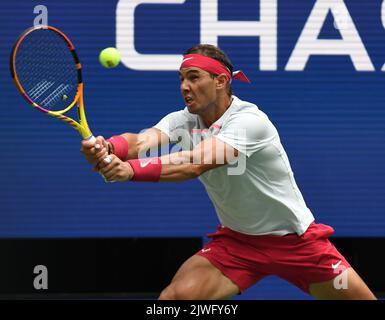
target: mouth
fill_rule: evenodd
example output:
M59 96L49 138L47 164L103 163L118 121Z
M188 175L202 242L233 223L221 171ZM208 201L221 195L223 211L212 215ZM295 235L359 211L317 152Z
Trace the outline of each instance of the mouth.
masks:
M190 97L188 96L184 97L184 98L186 105L191 105L194 100Z

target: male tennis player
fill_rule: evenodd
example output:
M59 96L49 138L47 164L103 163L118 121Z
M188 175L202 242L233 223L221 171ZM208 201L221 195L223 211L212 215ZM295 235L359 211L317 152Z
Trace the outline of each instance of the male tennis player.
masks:
M125 133L106 140L98 136L96 143L83 141L81 150L89 162L110 181L180 181L199 177L204 185L215 207L221 226L209 236L211 240L202 249L183 264L169 285L160 293L160 299L221 299L230 297L244 291L267 275L276 275L288 281L318 299L375 299L374 295L346 260L327 239L335 232L330 226L316 223L297 186L286 154L276 129L265 114L254 104L241 100L232 94L231 80L249 81L242 72L233 72L233 67L226 54L216 47L209 45L200 45L186 51L180 67L180 89L186 105L186 109L166 115L157 125L141 134ZM182 151L151 158L140 157L148 150L170 142L182 145ZM104 160L108 153L110 162Z

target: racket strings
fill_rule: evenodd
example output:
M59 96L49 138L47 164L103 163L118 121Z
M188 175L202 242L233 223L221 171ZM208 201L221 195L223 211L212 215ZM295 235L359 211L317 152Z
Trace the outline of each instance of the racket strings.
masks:
M78 89L78 76L74 58L69 48L67 43L60 35L53 31L48 29L39 29L28 34L21 43L17 51L16 62L16 71L21 85L27 94L35 103L44 108L51 111L57 111L62 110L69 106L74 100Z

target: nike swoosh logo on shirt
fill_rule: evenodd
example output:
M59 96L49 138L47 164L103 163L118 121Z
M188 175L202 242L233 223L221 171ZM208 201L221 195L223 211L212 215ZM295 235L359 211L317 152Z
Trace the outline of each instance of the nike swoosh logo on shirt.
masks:
M342 261L341 259L338 263L334 264L332 264L332 268L335 269L342 263Z

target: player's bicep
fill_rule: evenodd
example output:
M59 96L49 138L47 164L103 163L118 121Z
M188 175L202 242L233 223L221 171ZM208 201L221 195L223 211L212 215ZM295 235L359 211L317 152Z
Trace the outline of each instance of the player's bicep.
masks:
M203 173L211 169L225 165L232 162L236 158L238 157L238 151L234 148L228 144L214 137L213 138L207 139L198 144L192 151L192 159L194 164L199 164L200 172Z

